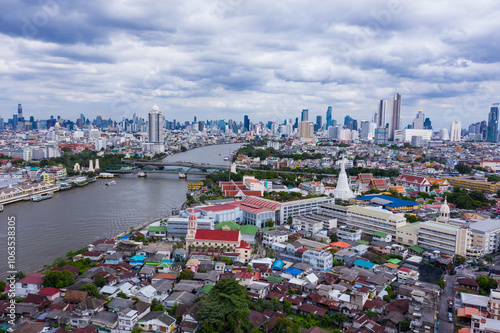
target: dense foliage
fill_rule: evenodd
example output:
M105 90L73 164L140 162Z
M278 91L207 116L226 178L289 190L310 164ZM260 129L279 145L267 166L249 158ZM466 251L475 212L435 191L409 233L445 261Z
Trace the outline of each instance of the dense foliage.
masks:
M248 317L250 310L250 297L245 287L241 285L234 279L223 279L214 286L206 297L201 300L198 316L202 325L200 331L204 333L213 332L244 332L249 330L251 326Z
M63 288L67 287L74 283L74 279L72 273L68 271L51 271L44 276L43 283L42 283L44 287Z
M469 192L465 189L461 189L460 187L455 187L452 192L447 194L447 201L456 205L457 208L464 209L475 209L490 205L490 204L494 203L486 198L483 192L477 191L473 191Z

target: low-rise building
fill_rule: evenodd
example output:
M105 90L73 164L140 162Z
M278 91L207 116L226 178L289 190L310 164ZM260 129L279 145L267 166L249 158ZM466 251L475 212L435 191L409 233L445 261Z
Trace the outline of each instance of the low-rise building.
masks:
M333 267L333 256L331 253L323 251L318 251L308 250L303 253L302 258L302 262L307 263L314 267L315 269L323 271L327 270Z

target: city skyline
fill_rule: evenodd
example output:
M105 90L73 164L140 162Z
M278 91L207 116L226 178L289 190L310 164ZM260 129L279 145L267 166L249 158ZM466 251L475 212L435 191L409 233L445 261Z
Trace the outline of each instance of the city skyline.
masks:
M329 105L333 106L332 118L339 121L348 115L361 120L370 120L380 99L389 99L395 88L402 96L401 125L411 123L416 112L422 108L436 128L448 127L451 114L458 117L462 124L472 123L477 113L487 118L491 104L496 102L493 93L499 88L497 57L490 40L496 40L497 21L493 16L499 5L493 2L478 4L447 2L432 5L432 14L426 9L430 3L374 3L366 1L353 9L350 5L321 2L313 6L303 1L288 4L220 0L214 3L191 1L180 4L127 5L115 2L70 3L66 1L54 1L51 6L8 1L0 5L3 24L0 30L3 52L0 64L3 79L0 100L0 115L6 119L16 112L12 105L22 103L26 112L42 119L56 114L68 119L76 118L80 113L117 119L147 112L152 104L158 104L167 118L184 120L203 113L209 118L240 119L246 114L256 121L282 121L308 108L311 119L324 114Z

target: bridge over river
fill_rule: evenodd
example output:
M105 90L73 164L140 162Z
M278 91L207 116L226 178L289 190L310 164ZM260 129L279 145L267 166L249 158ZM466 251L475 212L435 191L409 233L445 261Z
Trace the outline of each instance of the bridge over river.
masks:
M117 174L126 174L142 172L146 174L151 173L165 173L190 175L206 175L217 172L230 170L230 166L226 165L210 165L182 162L166 162L144 161L132 161L127 164L116 164L101 167L107 172Z

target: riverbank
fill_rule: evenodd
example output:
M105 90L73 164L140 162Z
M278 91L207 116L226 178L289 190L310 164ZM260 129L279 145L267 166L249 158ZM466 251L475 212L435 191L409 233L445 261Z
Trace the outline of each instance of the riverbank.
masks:
M194 176L186 181L166 174L152 174L145 177L123 175L116 179L116 184L112 186L105 186L106 180L102 179L83 187L62 193L56 193L52 199L35 202L30 201L8 205L3 214L5 223L10 216L16 217L16 271L33 272L53 263L58 257L76 249L80 249L97 240L122 235L132 228L146 228L152 223L174 214L172 208L179 209L185 201L188 184L202 182L202 177ZM221 164L228 151L236 149L240 144L234 145L212 146L169 157L174 159L191 160L197 163ZM6 222L0 233L0 279L6 278L8 260Z

